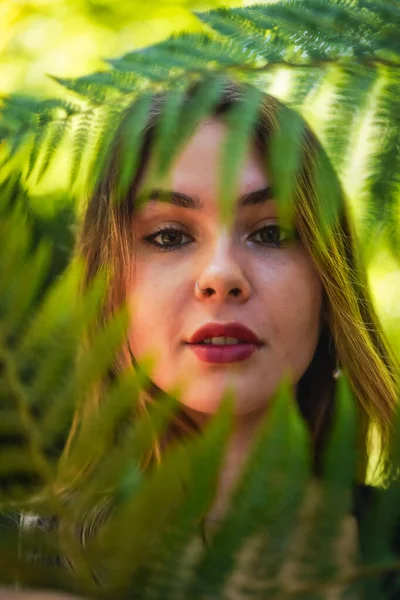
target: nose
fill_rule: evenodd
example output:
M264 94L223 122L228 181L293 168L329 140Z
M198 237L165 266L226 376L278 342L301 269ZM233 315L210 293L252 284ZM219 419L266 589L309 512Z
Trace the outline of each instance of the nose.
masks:
M205 300L224 301L231 297L236 298L239 303L244 302L249 298L251 291L250 283L244 272L242 265L239 263L232 247L232 242L226 233L222 233L212 248L209 254L205 265L200 273L195 286L195 293L197 298L203 301Z

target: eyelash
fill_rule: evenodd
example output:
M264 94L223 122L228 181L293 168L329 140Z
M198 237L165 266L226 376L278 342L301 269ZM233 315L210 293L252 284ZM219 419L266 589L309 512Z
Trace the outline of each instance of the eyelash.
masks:
M165 246L154 241L157 236L163 233L182 233L185 235L184 231L178 228L168 227L163 228L158 228L155 232L148 236L144 236L140 239L152 246L157 248L160 252L166 252L174 250L180 250L190 242L186 242L175 246ZM269 243L255 242L268 247L280 248L284 246L284 241L279 241L277 242L271 242ZM271 224L262 227L253 233L252 236L268 228L273 227L278 227L280 230L279 225ZM297 231L296 236L297 238Z

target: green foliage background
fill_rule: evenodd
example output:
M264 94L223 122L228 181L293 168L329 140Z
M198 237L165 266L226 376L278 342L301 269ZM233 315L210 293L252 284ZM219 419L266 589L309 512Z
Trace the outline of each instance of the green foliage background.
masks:
M357 584L364 579L367 600L382 600L382 582L373 576L397 566L391 533L399 519L399 486L395 483L386 495L380 493L361 532L365 565L357 554L343 565L337 543L345 536L343 520L350 508L355 459L354 442L355 417L351 394L345 378L340 382L335 431L321 482L310 481L306 429L284 387L279 391L267 421L263 425L244 479L237 490L226 524L208 550L201 554L193 532L198 517L209 502L229 428L229 397L200 441L194 441L186 452L180 445L166 457L163 467L145 478L132 466L151 442L152 427L161 432L177 400L171 397L155 403L150 421L138 420L116 449L111 441L114 424L135 401L143 381L131 370L109 386L102 410L80 437L72 455L72 471L97 452L100 464L71 507L50 493L57 464L57 444L74 407L108 368L127 325L125 313L117 314L93 340L86 354L75 361L81 336L93 322L105 283L98 279L79 302L75 295L80 266L69 267L62 279L55 278L67 262L76 220L76 203L86 175L78 166L86 149L94 171L102 171L101 151L123 108L136 94L136 89L158 88L158 61L162 72L162 85L173 88L164 124L165 141L174 122L179 91L174 89L174 69L180 60L189 79L197 69L206 74L204 91L210 91L215 71L229 69L246 76L253 71L269 92L299 107L328 148L348 192L381 314L393 345L399 350L398 315L398 136L399 47L394 26L385 13L400 16L399 2L375 3L369 0L357 0L368 11L365 23L351 12L355 3L337 0L325 15L326 3L310 0L311 13L299 2L274 3L277 12L265 16L261 6L249 12L188 13L211 6L197 3L160 3L145 14L135 2L12 3L0 5L15 29L6 40L2 72L20 72L4 89L19 95L2 99L1 209L0 334L0 446L1 508L10 517L14 509L26 514L63 516L74 526L112 488L118 509L92 544L81 549L73 532L67 540L77 568L73 578L56 564L32 563L32 547L53 556L59 552L56 539L46 528L35 528L31 538L6 528L0 543L0 581L69 589L96 598L198 599L227 597L236 591L246 598L328 598L329 589L337 587L341 598L358 598ZM39 41L38 55L51 57L56 45L54 37L43 51L40 22L59 35L56 22L63 10L62 28L70 21L72 32L65 37L65 47L80 51L79 38L95 40L85 58L71 54L71 67L50 69L60 85L57 97L55 82L39 84L31 74L30 48ZM194 33L214 31L215 37L179 37L162 45L154 44L175 29L189 25ZM94 57L100 47L114 56L106 70ZM75 119L70 140L64 141L63 123ZM92 577L92 569L105 576L105 590ZM87 135L93 124L100 125L94 145ZM131 51L135 46L154 45L115 59L117 52ZM240 122L235 134L243 140L247 123ZM42 102L31 94L48 94L56 99ZM164 145L160 160L166 168L169 157ZM249 119L256 95L252 93L247 104ZM54 240L57 252L52 254L46 239ZM66 146L52 159L61 138ZM307 53L292 40L298 34ZM37 493L47 490L45 507ZM17 53L26 36L25 56ZM187 57L179 55L179 42L187 50ZM83 76L87 68L96 70L92 78ZM195 105L198 117L202 108L199 96ZM71 177L75 185L72 195L67 191ZM177 494L183 480L186 492ZM286 142L278 136L276 146Z

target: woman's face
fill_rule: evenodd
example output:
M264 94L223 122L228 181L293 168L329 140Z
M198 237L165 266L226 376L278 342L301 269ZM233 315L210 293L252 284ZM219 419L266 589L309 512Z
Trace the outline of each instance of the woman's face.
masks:
M133 224L135 247L129 295L131 314L129 337L132 352L139 363L144 356L153 355L156 364L150 376L156 385L168 393L180 388L180 401L187 409L209 414L216 411L226 390L233 389L235 396L235 414L242 414L263 410L284 375L289 374L295 384L306 370L313 356L319 336L322 295L322 286L311 261L298 239L284 241L285 230L279 231L277 205L269 196L270 182L256 148L250 145L240 173L237 193L232 200L232 217L228 224L221 219L218 200L220 155L227 129L221 121L213 120L201 124L178 157L166 181L156 181L151 199L135 213ZM253 331L259 344L241 343L216 345L188 343L197 330L204 325L238 323ZM242 332L233 330L220 333L215 336L241 339ZM174 201L159 202L163 191L174 191ZM196 281L201 290L209 290L204 294L196 289ZM160 229L171 230L159 234Z

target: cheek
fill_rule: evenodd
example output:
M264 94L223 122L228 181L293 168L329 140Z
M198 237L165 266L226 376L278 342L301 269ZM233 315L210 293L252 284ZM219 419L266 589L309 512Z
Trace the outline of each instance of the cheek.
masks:
M323 290L322 285L312 265L306 257L300 257L287 265L285 269L281 269L274 283L273 295L274 301L270 297L269 304L271 311L271 328L272 338L280 352L282 361L293 367L295 371L299 371L311 361L318 341L320 331Z
M160 280L156 273L152 274L150 270L143 265L137 260L131 283L128 290L128 305L130 317L129 334L130 345L136 358L140 358L143 354L152 349L154 330L159 330L158 316L160 307L159 304L162 299L160 292Z
M128 305L130 313L129 340L132 350L137 358L147 353L155 353L173 338L179 322L177 316L182 314L181 306L184 301L179 273L175 272L175 276L171 278L171 270L158 268L145 261L136 261L135 273L128 291Z

